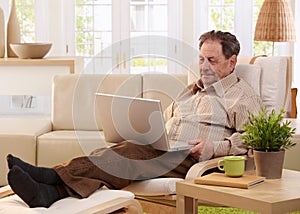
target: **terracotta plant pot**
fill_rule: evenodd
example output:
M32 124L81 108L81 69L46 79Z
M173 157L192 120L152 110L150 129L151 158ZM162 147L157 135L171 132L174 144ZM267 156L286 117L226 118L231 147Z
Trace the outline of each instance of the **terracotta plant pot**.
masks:
M284 160L285 150L281 150L277 152L266 152L258 151L254 150L254 161L256 169L256 175L266 177L266 179L277 179L281 178L282 174L283 164Z

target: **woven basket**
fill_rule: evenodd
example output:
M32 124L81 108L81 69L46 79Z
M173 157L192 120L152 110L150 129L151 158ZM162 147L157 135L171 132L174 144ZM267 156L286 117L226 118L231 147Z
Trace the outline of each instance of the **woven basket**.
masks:
M296 36L294 20L292 11L289 5L288 0L265 0L261 8L256 25L255 31L254 40L261 41L285 42L292 41L296 41Z

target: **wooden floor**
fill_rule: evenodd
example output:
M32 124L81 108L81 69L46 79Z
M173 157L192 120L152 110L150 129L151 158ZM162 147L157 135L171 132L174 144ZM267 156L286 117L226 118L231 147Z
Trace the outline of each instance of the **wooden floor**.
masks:
M141 205L143 209L144 212L148 214L175 214L176 212L176 208L175 206L171 206L162 204L156 203L151 202L140 199L138 199L138 201Z

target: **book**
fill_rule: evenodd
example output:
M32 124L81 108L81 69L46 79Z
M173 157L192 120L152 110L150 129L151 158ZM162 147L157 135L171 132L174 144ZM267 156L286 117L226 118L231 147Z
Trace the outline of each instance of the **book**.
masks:
M222 186L232 187L241 188L247 189L252 187L265 181L265 177L244 174L243 176L239 177L231 177L227 176L223 173L217 173L216 172L200 177L196 178L193 183L200 184Z

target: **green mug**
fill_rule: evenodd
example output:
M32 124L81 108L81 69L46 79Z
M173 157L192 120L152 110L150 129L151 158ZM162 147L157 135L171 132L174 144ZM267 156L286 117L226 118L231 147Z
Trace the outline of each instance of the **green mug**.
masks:
M245 164L245 158L242 156L225 156L223 160L219 160L218 163L218 169L225 172L225 176L226 175L230 177L239 177L243 175L244 174Z

